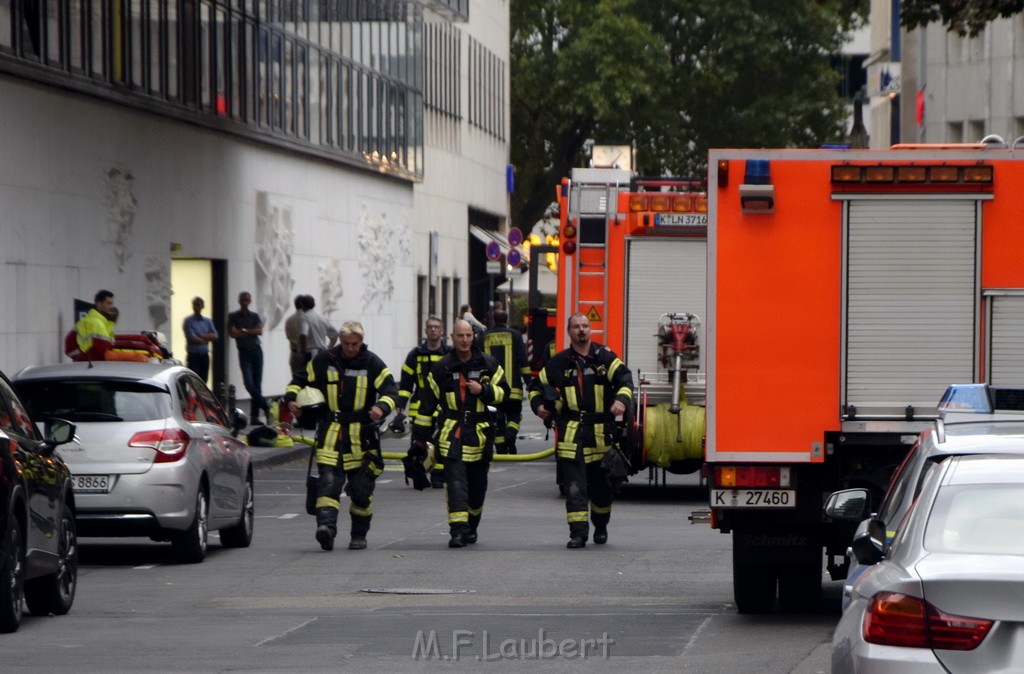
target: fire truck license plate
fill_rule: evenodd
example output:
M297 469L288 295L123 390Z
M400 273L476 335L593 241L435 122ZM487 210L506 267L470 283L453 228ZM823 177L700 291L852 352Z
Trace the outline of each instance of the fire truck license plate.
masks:
M710 495L710 504L712 508L792 508L796 506L796 492L792 490L729 489L712 489Z
M707 226L707 215L703 213L682 213L664 214L655 214L655 226Z

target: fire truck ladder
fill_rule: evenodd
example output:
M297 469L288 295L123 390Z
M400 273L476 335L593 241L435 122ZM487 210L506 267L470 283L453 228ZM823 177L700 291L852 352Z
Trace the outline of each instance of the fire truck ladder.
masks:
M606 315L606 299L609 293L607 271L609 267L607 239L609 225L608 220L609 208L614 214L620 185L581 185L578 203L579 242L575 286L578 290L575 311L587 315L593 325L592 338L599 342L606 342L604 327Z

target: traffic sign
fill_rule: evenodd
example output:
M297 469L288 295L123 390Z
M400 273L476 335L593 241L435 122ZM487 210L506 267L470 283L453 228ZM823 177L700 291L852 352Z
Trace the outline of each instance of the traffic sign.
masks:
M491 274L501 274L501 262L494 260L489 260L486 264L486 273Z
M486 253L488 260L494 261L499 259L501 255L501 249L499 243L496 241L490 241L486 246Z
M508 253L507 260L507 264L513 267L518 267L522 261L522 256L521 252L517 249L513 249Z
M507 237L510 246L514 247L518 246L522 244L524 239L522 231L516 227L512 227L508 232Z

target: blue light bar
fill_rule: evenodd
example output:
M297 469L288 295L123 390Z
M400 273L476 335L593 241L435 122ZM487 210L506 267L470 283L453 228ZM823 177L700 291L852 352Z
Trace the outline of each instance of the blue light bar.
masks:
M992 414L994 411L988 386L984 384L964 384L949 386L943 395L937 407L939 414L955 412L965 413Z

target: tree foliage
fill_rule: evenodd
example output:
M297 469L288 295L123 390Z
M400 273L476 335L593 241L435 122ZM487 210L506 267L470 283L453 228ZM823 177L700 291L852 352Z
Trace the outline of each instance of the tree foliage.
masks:
M589 139L599 144L633 144L637 149L639 172L648 175L704 175L710 147L804 147L841 138L846 110L838 94L839 75L830 65L830 56L838 52L844 33L866 9L863 0L512 0L512 45L511 88L512 159L517 171L517 186L512 202L513 224L530 227L553 200L555 185L575 167L586 165L585 144Z
M901 24L910 29L926 26L931 23L940 22L947 27L949 31L957 33L962 36L976 36L991 22L1000 18L1007 18L1024 11L1024 0L901 0Z

